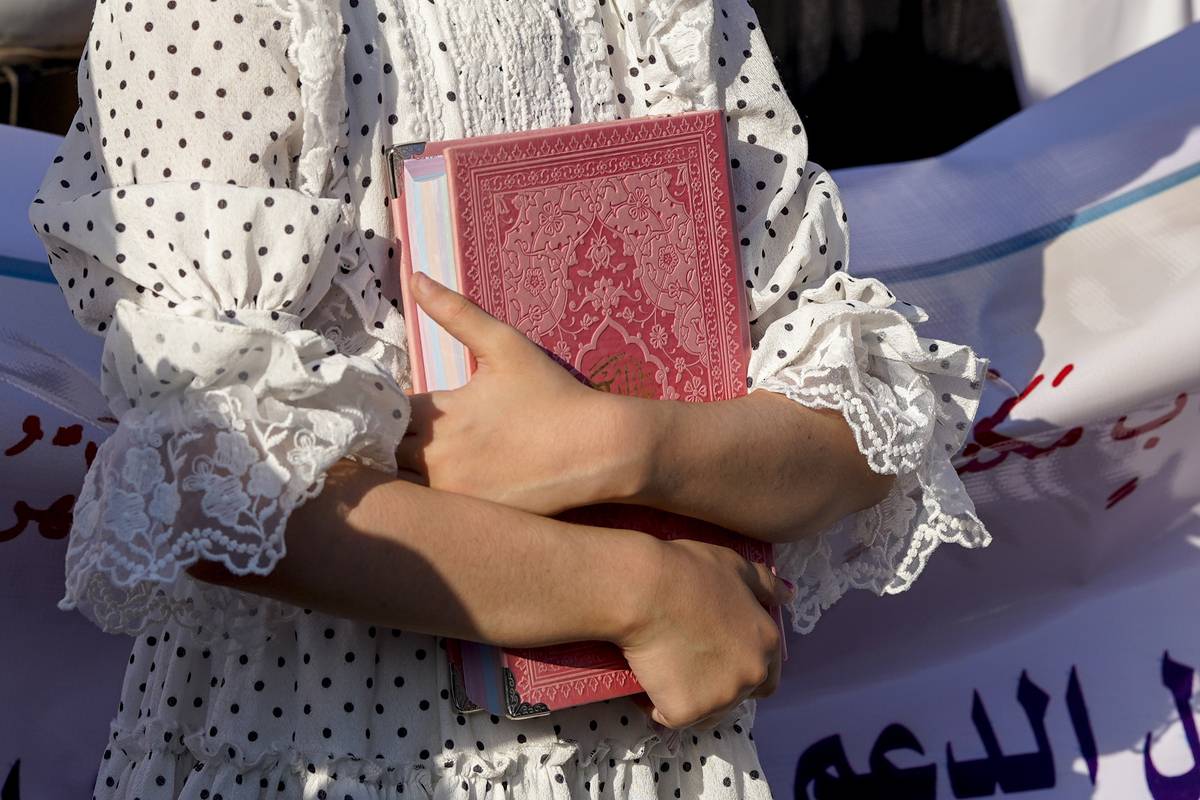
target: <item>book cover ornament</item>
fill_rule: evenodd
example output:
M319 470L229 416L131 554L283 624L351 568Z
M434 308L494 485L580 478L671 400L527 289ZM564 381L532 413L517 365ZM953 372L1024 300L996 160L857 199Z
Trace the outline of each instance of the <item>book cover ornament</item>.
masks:
M750 347L748 308L738 256L723 112L716 110L581 125L444 142L398 145L389 149L389 178L414 392L458 388L475 369L469 352L418 308L407 290L410 275L417 270L466 295L489 313L517 328L578 378L599 390L657 399L705 402L744 396ZM486 709L515 719L643 691L617 647L608 642L583 642L517 650L457 640L446 642L453 694L460 711ZM696 519L638 506L603 504L565 511L556 518L587 524L641 530L663 538L692 538L732 547L747 558L774 567L772 545ZM782 611L776 607L776 621L783 632Z

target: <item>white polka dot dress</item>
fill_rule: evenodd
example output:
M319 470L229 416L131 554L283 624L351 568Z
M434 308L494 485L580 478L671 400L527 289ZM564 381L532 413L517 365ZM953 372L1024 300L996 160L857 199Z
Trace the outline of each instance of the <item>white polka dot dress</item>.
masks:
M746 701L713 730L663 740L633 703L620 699L517 722L481 713L457 716L449 702L444 652L434 637L340 619L191 579L184 568L204 557L240 573L268 573L283 555L289 512L320 491L327 468L346 456L387 471L408 420L408 370L382 158L387 145L713 107L727 109L737 214L753 335L751 389L780 392L807 406L840 409L873 469L898 476L889 498L809 540L779 546L779 571L802 587L790 610L793 627L802 634L850 587L893 593L909 587L941 541L979 547L990 540L950 463L976 411L985 361L967 347L916 335L926 312L897 299L881 282L848 274L847 219L830 176L808 161L805 131L781 87L764 40L746 0L260 0L99 0L79 73L79 110L28 212L72 312L83 327L104 338L101 384L120 425L98 450L77 501L67 556L64 609L78 609L105 630L136 635L95 791L96 798L239 800L294 797L363 800L385 798L770 798L753 742L754 701Z

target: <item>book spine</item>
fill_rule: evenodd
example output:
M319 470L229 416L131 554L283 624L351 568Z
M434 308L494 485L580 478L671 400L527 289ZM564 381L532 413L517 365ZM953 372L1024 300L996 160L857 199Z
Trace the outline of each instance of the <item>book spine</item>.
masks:
M417 315L417 308L410 289L413 270L411 256L411 246L407 221L408 213L405 191L404 158L394 149L388 158L389 186L391 196L390 209L397 242L393 267L398 270L401 282L401 299L407 337L412 393L426 392L428 387L424 363L424 356ZM444 637L447 641L446 653L450 683L454 690L456 708L464 714L483 710L463 685L468 674L463 657L464 640Z
M421 339L417 322L417 308L410 289L412 273L411 248L407 220L407 208L405 197L403 160L399 158L389 158L389 169L392 173L391 185L395 190L390 206L397 243L396 251L397 265L401 282L401 298L407 338L412 389L414 393L424 392L427 388Z

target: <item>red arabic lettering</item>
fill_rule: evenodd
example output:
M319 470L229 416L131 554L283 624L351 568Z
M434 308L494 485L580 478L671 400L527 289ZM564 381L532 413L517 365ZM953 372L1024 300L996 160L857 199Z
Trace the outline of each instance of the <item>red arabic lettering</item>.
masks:
M1121 416L1114 425L1112 432L1113 439L1118 441L1132 438L1151 431L1163 426L1181 414L1186 406L1188 397L1186 393L1179 393L1174 401L1174 407L1167 413L1140 425L1129 427L1125 425L1128 415ZM1144 449L1151 449L1159 443L1159 438L1155 436L1148 439L1144 445Z
M19 441L5 450L4 455L10 457L18 455L43 438L44 434L42 430L40 418L35 415L28 415L22 423L22 430L24 437Z
M23 501L18 501L13 508L17 521L12 527L0 531L0 543L13 540L22 533L31 522L37 524L39 534L47 539L55 540L64 538L70 533L75 495L64 495L45 509L35 509Z
M1107 499L1105 508L1110 509L1122 500L1129 496L1138 487L1138 478L1135 477L1130 480L1112 492Z
M59 427L51 442L53 446L69 447L79 444L82 440L83 427L80 423L69 426L65 426Z
M1069 363L1060 370L1060 371L1051 382L1052 387L1056 387L1060 385L1065 378L1073 371L1074 367L1073 363Z
M994 414L980 419L973 429L973 441L964 448L963 456L971 460L955 468L960 473L985 471L1001 465L1012 452L1031 460L1059 449L1072 446L1080 441L1084 430L1082 426L1071 428L1050 445L1043 447L998 432L994 429L1007 419L1018 404L1027 398L1044 381L1044 374L1038 373L1018 395L1002 402ZM1073 364L1069 364L1060 370L1050 384L1057 387L1073 369ZM989 450L999 455L989 461L982 461L975 456L985 449Z
M1172 409L1164 414L1139 425L1127 426L1128 415L1122 415L1113 426L1111 434L1114 441L1120 441L1131 439L1161 427L1165 425L1180 415L1186 407L1188 397L1187 393L1180 393L1175 398ZM1138 480L1136 476L1112 492L1108 498L1105 508L1110 509L1127 497L1138 487ZM1143 445L1143 449L1153 449L1160 441L1159 436L1149 436Z

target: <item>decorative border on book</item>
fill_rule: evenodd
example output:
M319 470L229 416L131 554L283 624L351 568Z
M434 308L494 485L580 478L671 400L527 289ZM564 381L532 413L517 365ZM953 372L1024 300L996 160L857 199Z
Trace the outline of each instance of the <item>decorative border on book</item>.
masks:
M510 669L502 666L506 711L506 715L512 719L518 719L548 715L552 712L548 705L544 703L531 704L523 701L516 687L515 677Z
M459 263L481 286L494 312L503 318L506 305L499 261L483 256L500 252L493 203L498 194L553 185L544 181L552 160L554 172L572 171L568 182L595 179L647 169L699 165L702 171L689 185L688 199L694 222L696 254L711 275L719 263L733 263L735 273L723 287L706 280L700 283L701 303L719 312L708 317L706 349L714 366L710 399L732 398L747 393L748 342L738 336L745 302L739 256L731 244L736 233L732 216L732 188L724 193L720 170L727 170L722 123L718 114L699 113L677 117L643 118L638 124L573 131L557 129L542 136L456 147L453 156L455 200L464 228L459 237ZM513 163L529 167L522 172L512 172ZM492 174L499 173L504 185L496 185ZM656 145L650 150L637 149L648 142ZM571 157L568 161L557 158L565 153Z

